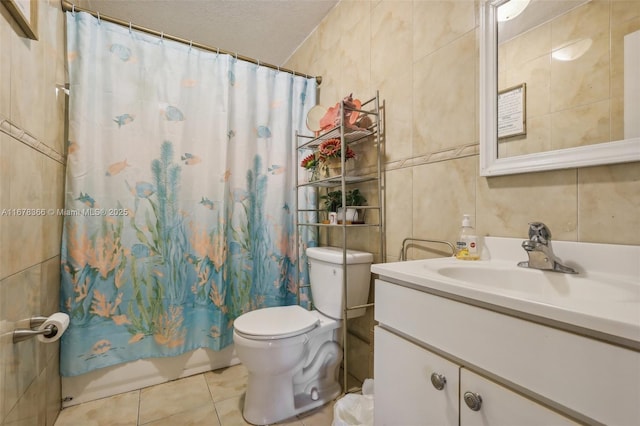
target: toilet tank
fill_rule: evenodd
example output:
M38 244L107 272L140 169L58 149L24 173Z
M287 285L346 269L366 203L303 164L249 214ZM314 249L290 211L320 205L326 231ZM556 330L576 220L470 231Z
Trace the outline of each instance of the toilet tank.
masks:
M336 247L311 247L306 249L309 264L310 284L314 308L323 314L335 319L341 319L344 307L343 278L343 249ZM370 268L374 256L370 253L352 250L346 250L347 284L347 300L348 306L367 304L370 286ZM365 308L348 311L348 319L364 315Z

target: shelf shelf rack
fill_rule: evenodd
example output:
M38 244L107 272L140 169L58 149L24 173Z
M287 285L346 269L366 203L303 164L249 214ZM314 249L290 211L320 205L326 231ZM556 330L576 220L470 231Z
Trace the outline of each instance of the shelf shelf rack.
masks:
M296 168L297 196L295 197L296 225L296 241L299 241L300 227L315 227L319 229L342 229L343 269L343 292L344 308L342 313L343 383L343 394L360 390L359 388L347 389L349 372L348 363L348 329L347 325L348 313L353 310L362 308L373 307L373 302L356 306L350 306L348 302L347 281L347 248L348 234L351 229L366 228L376 229L379 233L379 243L378 254L380 259L385 259L384 216L382 159L381 142L381 106L378 91L375 96L363 103L359 109L349 108L344 101L340 101L340 109L339 113L340 121L335 127L326 132L313 136L307 136L296 133L298 160L306 151L316 149L323 141L339 137L342 147L358 144L372 144L376 151L375 165L366 171L345 171L346 149L341 149L341 171L339 175L321 179L311 182L300 182L299 167ZM323 209L299 209L299 190L312 188L316 189L316 200L319 188L340 188L342 192L342 205L345 209L350 208L365 209L377 213L377 219L374 223L350 224L345 220L338 224L313 223L301 222L300 213L321 213ZM373 181L377 183L376 189L378 205L370 206L347 206L346 201L347 188L353 185ZM371 124L365 129L359 129L347 128L344 122L345 111L355 111L360 113L362 117L369 117ZM300 268L297 268L298 298L300 304L300 291L309 285L301 285L300 278ZM298 261L302 258L299 245L296 243L296 254Z

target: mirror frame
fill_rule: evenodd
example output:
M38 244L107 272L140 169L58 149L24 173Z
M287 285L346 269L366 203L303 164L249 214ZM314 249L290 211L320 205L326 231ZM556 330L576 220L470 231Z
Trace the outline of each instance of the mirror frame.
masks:
M480 176L493 176L592 166L599 165L640 161L640 137L591 145L502 158L498 158L497 125L497 56L498 52L497 7L509 0L481 0L480 36L480 137Z

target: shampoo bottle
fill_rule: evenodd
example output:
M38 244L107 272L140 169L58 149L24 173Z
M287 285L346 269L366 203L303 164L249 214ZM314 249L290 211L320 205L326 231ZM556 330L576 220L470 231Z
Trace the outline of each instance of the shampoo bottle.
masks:
M480 253L478 239L471 224L470 214L464 214L462 222L459 236L456 243L456 258L463 260L478 260L480 257Z

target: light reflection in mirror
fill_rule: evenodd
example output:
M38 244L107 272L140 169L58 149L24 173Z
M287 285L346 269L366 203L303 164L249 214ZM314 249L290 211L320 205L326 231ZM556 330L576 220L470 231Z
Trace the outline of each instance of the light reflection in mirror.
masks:
M592 38L583 38L585 39L572 40L566 43L561 47L553 51L552 56L553 59L561 61L572 61L577 59L584 55L589 49L593 43Z
M511 0L506 3L502 5L498 8L498 13L497 18L498 22L502 22L511 20L515 18L519 15L526 9L530 2L530 0Z

